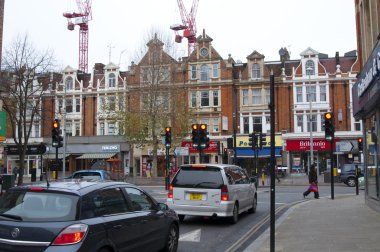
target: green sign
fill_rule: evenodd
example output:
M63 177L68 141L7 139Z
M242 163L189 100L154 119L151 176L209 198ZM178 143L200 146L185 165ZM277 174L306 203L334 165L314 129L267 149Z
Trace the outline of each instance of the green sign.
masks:
M4 111L0 111L0 138L5 138L6 136L6 112Z

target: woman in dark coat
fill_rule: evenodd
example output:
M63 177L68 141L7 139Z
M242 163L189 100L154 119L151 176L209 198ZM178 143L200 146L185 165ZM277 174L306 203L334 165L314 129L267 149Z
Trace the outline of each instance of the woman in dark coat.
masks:
M309 195L313 190L314 194L314 198L317 199L319 198L318 185L318 178L314 163L310 167L309 172L309 174L308 179L309 177L309 182L310 186L309 186L308 190L303 193L304 198Z

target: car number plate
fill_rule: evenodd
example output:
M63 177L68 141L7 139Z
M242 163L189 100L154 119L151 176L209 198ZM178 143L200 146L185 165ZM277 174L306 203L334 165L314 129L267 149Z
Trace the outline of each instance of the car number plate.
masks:
M202 200L202 194L200 193L190 193L190 200Z

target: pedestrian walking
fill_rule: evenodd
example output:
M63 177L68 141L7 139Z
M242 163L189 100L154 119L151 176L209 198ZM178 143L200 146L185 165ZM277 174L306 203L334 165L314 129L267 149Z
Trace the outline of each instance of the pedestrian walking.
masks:
M18 167L16 165L13 169L13 173L15 181L17 180L17 175L19 171Z
M275 171L275 178L276 178L279 183L280 181L280 179L278 173L278 168L276 164Z
M308 178L309 180L309 186L307 190L303 193L303 197L305 198L307 196L312 192L314 192L314 197L315 199L319 199L318 184L318 178L314 163L310 166Z

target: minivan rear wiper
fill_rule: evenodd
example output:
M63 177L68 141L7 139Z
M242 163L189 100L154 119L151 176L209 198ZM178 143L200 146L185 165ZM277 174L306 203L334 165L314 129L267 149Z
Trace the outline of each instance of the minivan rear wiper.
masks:
M14 215L8 214L0 214L0 217L4 217L8 218L22 221L23 220L21 216Z
M215 182L201 182L196 184L195 183L194 188L195 188L202 184L218 184Z

